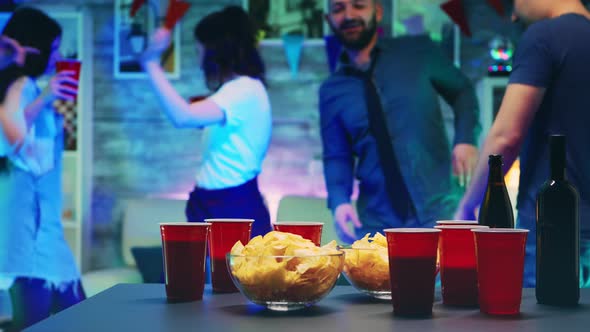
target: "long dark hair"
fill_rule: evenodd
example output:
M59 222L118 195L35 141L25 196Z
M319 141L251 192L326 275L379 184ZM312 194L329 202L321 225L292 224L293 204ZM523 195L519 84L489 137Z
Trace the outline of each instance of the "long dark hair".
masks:
M264 81L265 68L261 57L256 47L257 29L247 13L240 6L229 6L224 9L210 14L205 17L194 27L194 38L203 45L205 54L201 66L204 72L208 87L213 90L217 90L232 74L243 75Z
M25 62L23 66L19 67L15 65L10 66L0 71L0 100L3 100L10 84L20 77L25 76L36 78L44 74L49 62L49 58L52 52L51 47L56 38L62 35L62 30L59 23L40 10L28 7L23 7L15 11L3 29L2 34L16 40L22 45L36 48L41 52L38 54L27 54Z

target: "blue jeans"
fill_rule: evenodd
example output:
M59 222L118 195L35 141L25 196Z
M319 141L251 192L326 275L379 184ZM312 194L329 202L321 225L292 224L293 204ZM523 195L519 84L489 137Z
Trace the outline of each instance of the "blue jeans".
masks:
M243 218L256 220L252 225L251 238L260 235L264 235L269 232L272 231L269 212L259 191L257 183L257 177L241 185L229 188L214 190L208 190L197 187L190 193L185 212L188 222L201 222L208 218Z
M10 289L13 317L9 331L19 331L69 307L85 299L86 298L80 281L74 281L60 287L50 284L44 279L17 277Z
M264 236L268 232L272 231L270 220L270 215L263 198L259 190L257 182L257 176L251 180L239 186L215 190L208 190L197 187L190 193L185 210L185 214L188 222L202 222L206 219L211 218L237 218L254 219L251 232L251 238L260 235ZM205 283L209 283L211 279L210 260L210 256L207 249L207 258L205 277Z
M530 231L527 237L525 252L525 261L523 283L523 287L535 287L536 283L536 217L519 212L517 222L517 227L527 229ZM580 238L580 287L590 288L590 239Z

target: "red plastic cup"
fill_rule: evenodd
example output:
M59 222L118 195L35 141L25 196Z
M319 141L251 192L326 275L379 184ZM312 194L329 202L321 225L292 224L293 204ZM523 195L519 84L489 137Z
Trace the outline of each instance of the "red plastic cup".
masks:
M402 316L427 316L432 314L432 308L434 300L434 296L437 250L440 230L429 228L393 228L384 230L387 238L390 273L390 279L394 314Z
M438 225L479 225L478 221L474 220L439 220L435 222Z
M478 221L474 220L439 220L435 222L438 225L479 225ZM440 268L440 255L441 247L440 249L441 241L439 241L438 255L437 264L437 273L439 272Z
M440 225L434 227L441 230L439 245L440 255L440 267L443 304L455 306L467 306L469 307L478 305L478 292L476 260L474 239L472 229L488 229L488 226L476 225Z
M160 228L164 258L166 294L169 302L179 302L201 300L203 295L204 287L206 247L208 235L211 223L199 223L177 222L175 223L160 223Z
M205 219L206 222L211 224L211 230L209 236L209 251L211 259L211 279L213 291L217 293L226 293L239 292L233 282L227 265L226 256L237 241L241 241L244 245L248 243L250 236L253 219L227 219Z
M306 239L310 240L317 246L321 246L321 239L323 226L323 222L307 222L276 222L273 226L275 231L285 232L299 235Z
M518 229L496 228L492 229L473 229L475 241L478 278L479 304L481 312L494 315L515 315L519 313L522 296L522 286L525 251L525 246L528 230Z
M77 60L69 59L64 59L56 62L56 68L57 72L60 72L66 70L70 71L74 71L75 73L73 77L75 80L79 81L81 69L81 62ZM76 102L77 99L77 93L73 95L75 99ZM67 84L70 86L77 89L78 87Z

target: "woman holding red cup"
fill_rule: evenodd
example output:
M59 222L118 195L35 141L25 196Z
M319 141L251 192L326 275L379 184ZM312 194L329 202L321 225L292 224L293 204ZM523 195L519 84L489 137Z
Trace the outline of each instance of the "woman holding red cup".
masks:
M20 330L72 305L86 298L80 280L80 273L64 237L61 219L62 191L63 116L54 111L53 102L59 99L73 101L78 82L73 71L63 71L53 75L59 55L62 30L58 23L40 10L25 7L15 11L1 33L21 45L32 47L40 52L28 53L22 63L16 62L0 70L0 273L1 286L10 287L13 310L12 329ZM41 92L36 80L43 75L52 75L46 88Z

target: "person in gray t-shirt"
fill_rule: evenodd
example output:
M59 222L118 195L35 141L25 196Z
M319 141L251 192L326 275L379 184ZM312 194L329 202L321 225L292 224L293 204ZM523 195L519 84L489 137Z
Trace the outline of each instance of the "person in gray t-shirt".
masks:
M586 129L590 121L590 67L587 62L590 57L590 13L579 0L563 0L557 1L541 0L533 1L515 0L515 17L523 20L530 25L519 43L514 60L514 68L500 109L484 145L472 184L461 201L456 218L473 218L475 207L480 203L486 183L487 167L485 162L489 154L504 154L505 170L510 167L520 151L521 172L517 205L518 211L518 226L532 230L528 237L525 270L525 286L535 286L535 196L543 182L549 178L549 152L548 137L552 134L564 134L567 138L567 163L566 167L568 179L577 189L580 195L579 208L581 236L581 285L590 287L590 130Z

